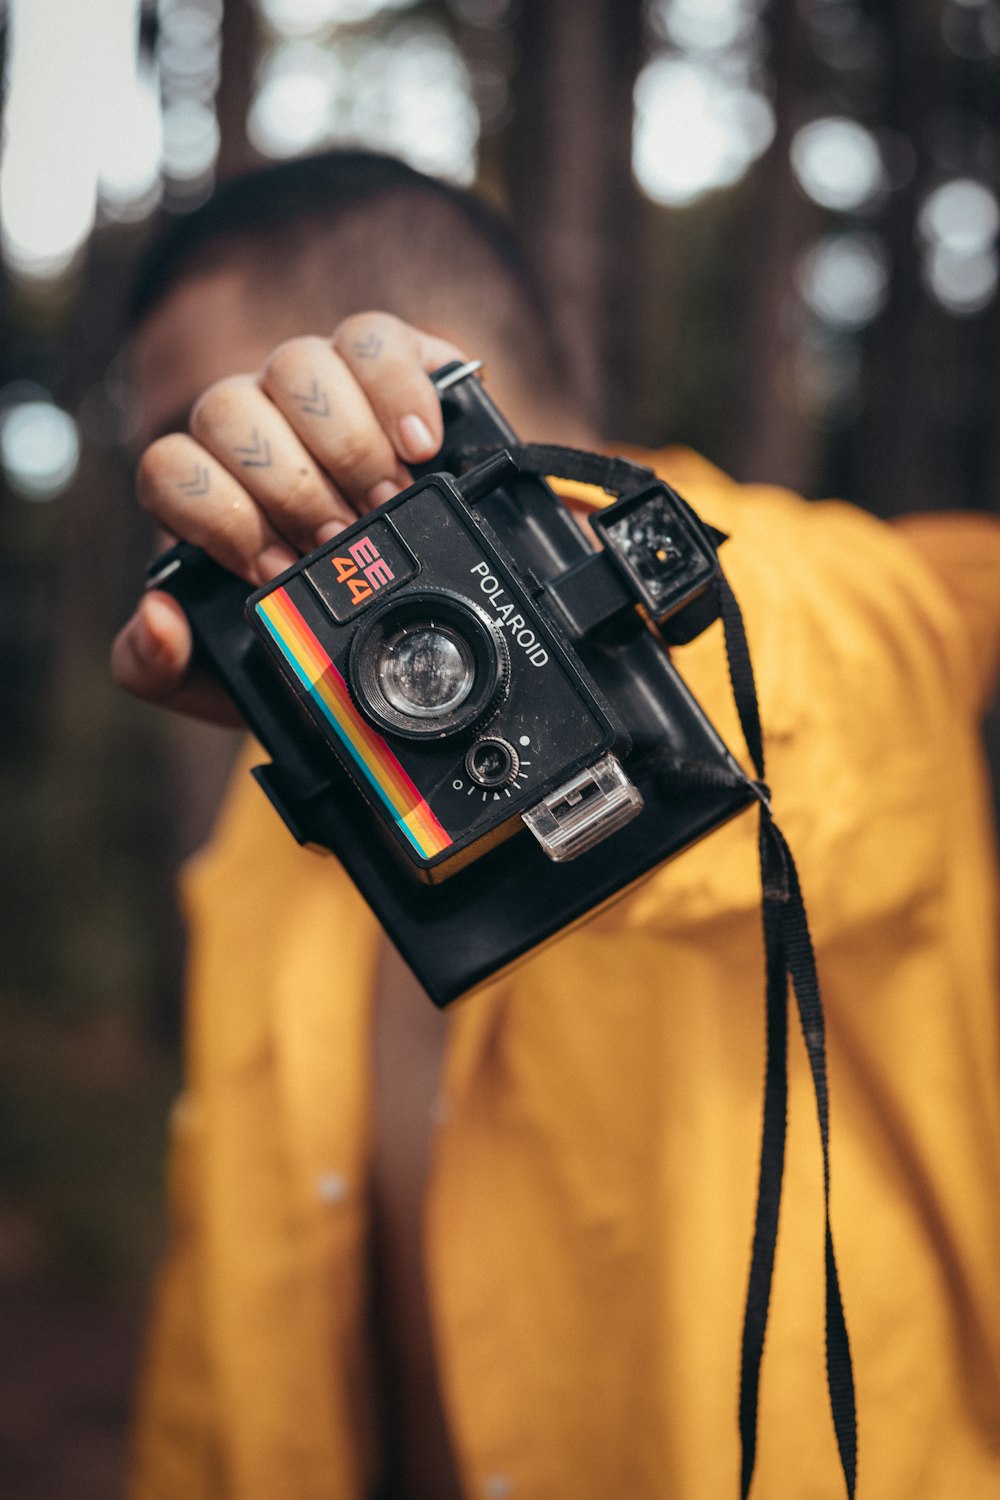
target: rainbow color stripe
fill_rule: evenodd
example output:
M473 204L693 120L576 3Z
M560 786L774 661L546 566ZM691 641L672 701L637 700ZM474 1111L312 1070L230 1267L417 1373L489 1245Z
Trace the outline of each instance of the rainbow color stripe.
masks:
M329 724L356 767L381 800L402 833L421 857L429 860L454 842L382 737L360 716L351 699L345 681L283 586L256 603L256 611L317 710Z

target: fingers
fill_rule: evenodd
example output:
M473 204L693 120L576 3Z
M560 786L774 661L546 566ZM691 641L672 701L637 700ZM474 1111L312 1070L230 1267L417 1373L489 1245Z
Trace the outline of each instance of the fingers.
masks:
M443 438L439 400L426 371L461 354L455 347L383 314L362 314L341 323L331 344L319 338L297 338L278 347L258 379L241 375L214 384L197 402L191 416L191 436L170 433L145 452L139 469L139 495L144 508L166 529L203 547L217 562L260 586L366 511L389 498L411 480L404 462L430 459Z
M111 668L114 679L125 690L144 700L170 706L211 722L230 725L241 725L240 715L219 684L197 671L191 671L192 639L188 622L179 604L166 593L152 591L143 597L135 613L115 638L111 652Z
M336 477L337 487L358 514L373 508L409 484L411 479L363 389L343 359L334 351L329 342L317 337L301 337L280 345L269 358L260 378L261 387L326 472Z
M274 351L259 379L262 388L359 514L382 503L412 480L405 463L430 459L440 448L443 437L439 400L426 371L461 355L454 346L412 328L390 315L367 312L342 321L330 342L310 336L287 341ZM325 541L333 529L328 527L316 539Z
M386 314L364 313L341 322L330 341L315 337L292 339L276 349L258 376L236 376L211 386L193 408L189 434L173 433L156 441L144 453L137 478L141 504L165 530L202 547L214 560L259 587L410 482L409 464L431 460L444 441L440 405L428 372L464 354L448 342L417 330ZM113 671L120 684L136 695L222 722L239 722L217 689L191 675L191 635L180 607L168 595L152 592L114 642Z
M142 456L138 472L138 492L141 505L164 529L201 547L219 563L255 585L261 585L296 561L297 556L244 486L202 446L186 434L169 434L153 443Z
M336 522L341 527L355 518L355 513L284 417L252 377L234 377L211 386L197 402L190 417L191 433L229 472L266 516L271 527L301 552L312 550L318 529Z
M347 318L339 325L333 337L333 347L368 398L378 422L391 439L398 455L407 462L427 461L438 452L444 439L440 405L428 372L450 360L465 357L453 345L419 331L388 314L366 313Z

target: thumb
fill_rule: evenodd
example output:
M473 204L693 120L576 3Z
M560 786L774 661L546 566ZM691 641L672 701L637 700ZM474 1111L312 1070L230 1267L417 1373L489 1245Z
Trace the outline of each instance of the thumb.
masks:
M179 604L166 593L153 591L143 596L135 613L119 633L112 646L111 659L112 674L119 686L136 696L152 702L161 702L169 698L179 689L186 675L192 654L192 637L186 617Z

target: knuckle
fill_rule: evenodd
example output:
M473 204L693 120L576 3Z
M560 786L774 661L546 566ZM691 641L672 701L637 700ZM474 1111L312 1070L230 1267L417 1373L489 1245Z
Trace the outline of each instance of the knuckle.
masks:
M269 505L268 519L281 535L305 550L311 550L311 539L317 526L338 514L342 508L320 492L315 483L302 476L296 476Z
M350 478L387 467L386 441L380 432L365 431L359 428L347 428L339 435L331 451L329 462L334 478L341 476Z
M247 376L231 376L219 380L205 390L192 407L189 422L190 429L195 435L227 422L246 402L248 394L254 382Z
M146 448L139 459L136 478L138 496L142 508L147 511L154 508L157 495L170 474L175 471L183 456L188 440L179 434L168 434L156 440Z
M350 315L341 321L335 329L332 340L336 348L350 350L352 345L359 340L363 341L373 336L386 339L397 338L406 326L393 315L378 311L366 311Z
M314 517L322 512L313 475L296 472L271 502L271 508L275 517L285 526L297 527L311 525Z
M328 346L325 340L315 335L301 335L286 340L275 347L265 361L262 372L262 382L265 387L285 384L290 377L300 376L303 367L312 364L327 351Z
M253 506L242 504L242 497L236 497L226 508L216 511L211 518L211 535L214 546L231 558L241 561L247 561L253 556L257 540L255 533L260 528L254 526Z

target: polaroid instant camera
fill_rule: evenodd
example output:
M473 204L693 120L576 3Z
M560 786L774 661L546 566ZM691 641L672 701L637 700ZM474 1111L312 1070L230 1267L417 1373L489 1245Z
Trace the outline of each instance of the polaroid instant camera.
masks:
M613 899L670 857L757 799L756 792L671 664L665 645L688 641L718 616L718 534L656 476L620 461L592 459L627 476L622 497L589 520L603 546L597 551L544 480L572 450L522 449L477 378L478 365L455 363L434 374L446 425L442 454L414 484L256 592L186 543L154 562L147 585L173 593L190 618L198 650L221 678L272 760L253 773L295 837L338 857L433 1000L441 1006L481 984Z

